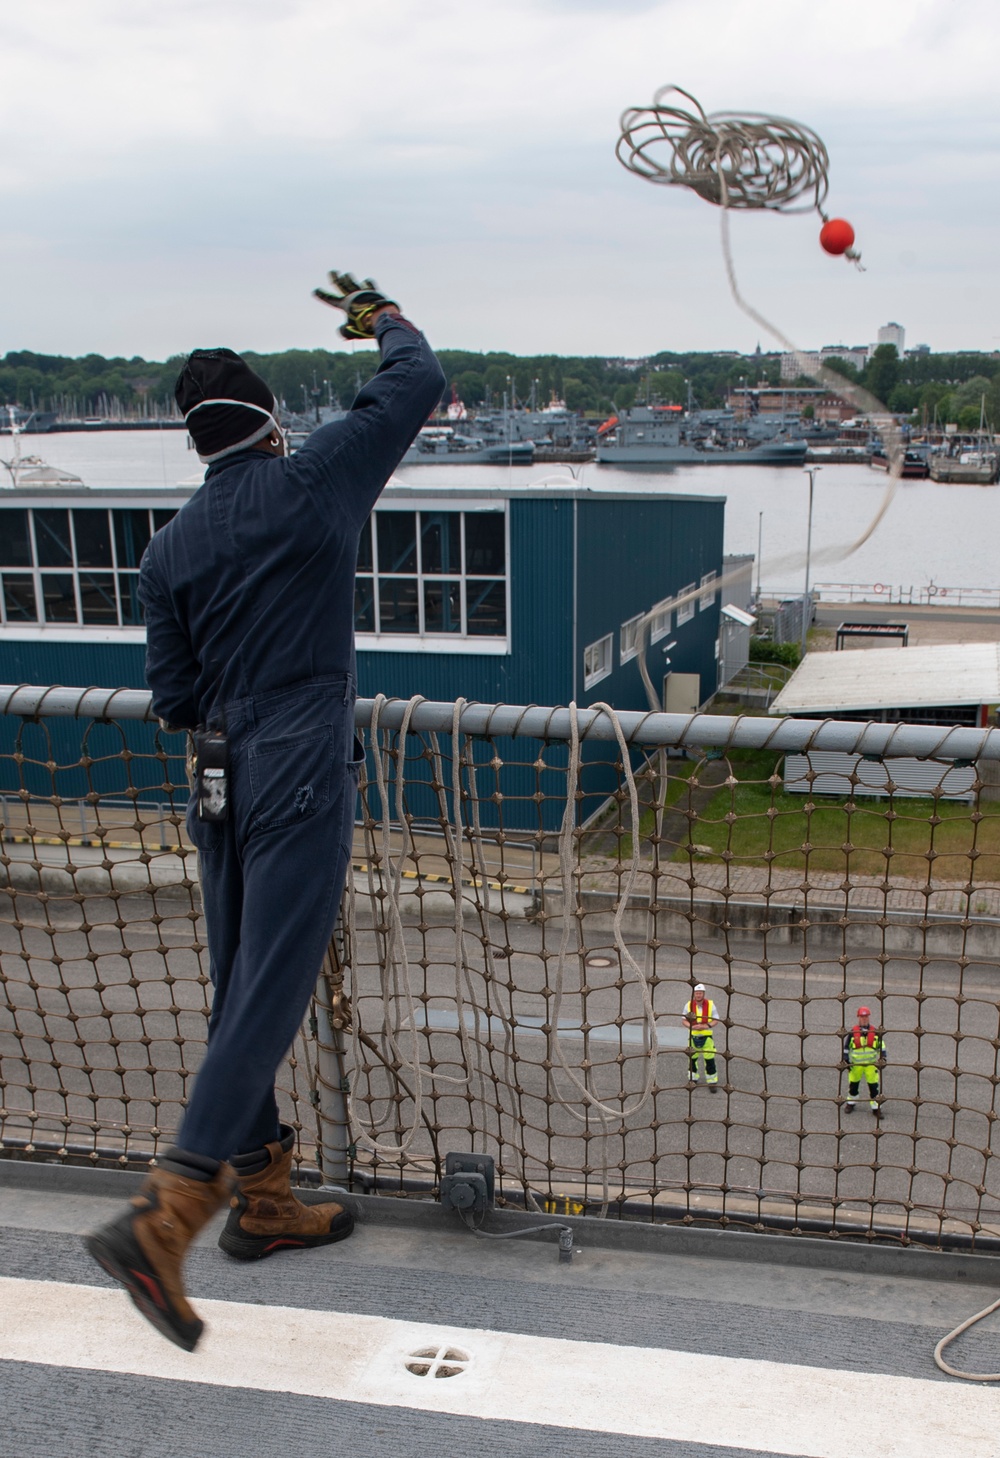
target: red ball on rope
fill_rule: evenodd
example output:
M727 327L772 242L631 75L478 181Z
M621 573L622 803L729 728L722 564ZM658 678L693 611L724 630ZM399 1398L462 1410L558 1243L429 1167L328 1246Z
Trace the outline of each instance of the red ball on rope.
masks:
M832 218L825 222L820 232L819 239L822 248L831 255L842 255L851 248L855 240L855 233L851 224L846 220L839 218Z

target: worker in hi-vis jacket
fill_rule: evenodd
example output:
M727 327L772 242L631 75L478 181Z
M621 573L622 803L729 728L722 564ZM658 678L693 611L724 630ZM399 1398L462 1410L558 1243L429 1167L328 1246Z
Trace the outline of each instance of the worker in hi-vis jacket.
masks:
M845 1035L843 1046L843 1062L848 1068L848 1098L844 1107L847 1114L854 1112L862 1079L866 1083L870 1107L877 1119L882 1116L878 1100L880 1092L880 1069L886 1065L886 1046L884 1037L871 1022L871 1010L866 1006L860 1006L857 1010L858 1023Z
M697 983L691 998L685 1005L683 1016L684 1025L688 1030L689 1081L692 1086L699 1082L699 1059L703 1061L705 1081L712 1093L717 1092L718 1076L713 1030L716 1019L715 1003L707 996L705 984Z

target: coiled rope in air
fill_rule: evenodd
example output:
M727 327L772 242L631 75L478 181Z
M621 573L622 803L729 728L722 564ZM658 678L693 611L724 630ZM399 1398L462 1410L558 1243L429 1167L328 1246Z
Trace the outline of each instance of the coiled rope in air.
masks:
M732 254L729 219L730 210L767 210L788 213L815 211L826 221L823 205L829 192L829 155L821 138L809 127L784 117L758 113L706 112L694 96L676 85L658 89L650 106L628 108L622 115L615 156L628 171L655 184L686 188L721 209L721 246L730 290L736 306L796 358L796 368L863 413L871 416L886 446L890 466L885 491L871 521L853 541L812 551L813 564L839 563L860 549L870 538L890 508L901 473L905 447L901 431L884 404L862 386L807 357L784 332L747 301L740 290ZM656 604L637 626L637 658L652 710L661 707L645 666L645 649L653 619L667 604ZM789 571L804 564L803 554L795 553L768 560L771 572ZM700 596L700 588L669 601L675 609ZM672 93L691 103L693 111L667 102ZM717 591L739 576L736 569L716 583ZM848 249L847 256L858 262L858 255Z
M675 84L660 88L651 106L625 110L615 154L628 169L654 183L686 186L709 202L726 207L752 209L766 208L788 212L818 211L826 221L822 206L828 194L829 155L822 141L812 129L785 118L756 113L715 112L707 115L695 97ZM664 102L670 92L686 98L696 110L692 112Z
M812 129L786 118L757 113L705 112L698 100L678 86L661 87L649 106L628 108L622 115L615 155L626 169L648 181L662 185L684 187L721 209L721 245L731 294L738 308L794 356L798 370L873 419L885 444L890 466L884 497L870 523L853 542L812 553L814 563L842 561L866 543L888 511L901 473L904 450L902 434L884 403L860 385L809 359L790 338L744 298L737 280L731 245L729 217L730 210L767 210L788 213L815 211L827 222L823 206L829 190L829 157L824 143ZM803 560L797 555L770 562L771 568L787 570ZM671 92L688 100L694 111L667 103ZM848 249L846 256L858 262L859 255Z

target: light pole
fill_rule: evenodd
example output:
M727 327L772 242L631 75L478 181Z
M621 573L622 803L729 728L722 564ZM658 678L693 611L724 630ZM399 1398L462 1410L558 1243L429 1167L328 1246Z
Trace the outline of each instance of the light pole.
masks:
M804 473L809 476L809 492L806 555L805 568L805 582L803 600L800 653L803 659L806 652L806 643L809 621L811 616L810 583L811 545L815 474L822 468L818 466L809 466L804 468Z

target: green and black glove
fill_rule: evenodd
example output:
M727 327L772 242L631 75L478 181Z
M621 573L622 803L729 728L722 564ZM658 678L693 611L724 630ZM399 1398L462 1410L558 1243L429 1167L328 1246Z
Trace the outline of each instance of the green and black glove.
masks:
M339 334L348 339L373 339L372 315L387 304L398 308L398 304L381 293L373 280L369 278L359 282L350 274L331 270L329 274L330 281L340 292L335 294L318 288L313 291L315 297L327 305L344 310L348 320L340 327Z

